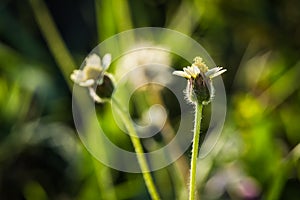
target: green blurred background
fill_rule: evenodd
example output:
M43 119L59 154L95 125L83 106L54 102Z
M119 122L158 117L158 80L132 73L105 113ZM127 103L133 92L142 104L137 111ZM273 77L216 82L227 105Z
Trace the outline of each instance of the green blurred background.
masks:
M278 199L291 200L300 198L300 167L299 163L300 151L300 89L300 1L294 0L281 1L261 0L246 1L228 0L106 0L85 1L71 0L60 1L55 0L1 0L0 5L0 143L0 199L7 200L21 199L32 200L55 199L63 200L74 199L150 199L141 174L123 173L107 167L95 160L86 150L79 139L73 124L71 101L71 84L69 77L72 70L79 67L88 53L103 40L120 32L134 28L151 26L169 28L184 33L196 40L205 48L216 63L228 69L223 77L227 93L228 111L223 133L214 149L206 158L199 161L198 178L198 191L202 199ZM186 199L186 181L190 152L183 156L175 163L165 168L152 173L159 191L163 199ZM132 149L130 140L117 129L111 128L112 140L122 147ZM101 114L102 123L109 124L111 117L105 106L98 105L97 109ZM136 95L135 107L143 107L147 91L141 91L142 95ZM178 112L170 111L170 120L167 131L176 125ZM159 101L172 111L169 95L163 93ZM162 139L156 138L152 142L157 146L164 144ZM180 69L182 62L178 61L174 68ZM209 118L204 120L205 125Z

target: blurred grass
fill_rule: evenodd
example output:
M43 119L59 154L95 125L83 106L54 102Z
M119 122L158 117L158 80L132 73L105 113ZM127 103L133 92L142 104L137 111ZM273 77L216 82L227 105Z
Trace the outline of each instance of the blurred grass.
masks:
M72 120L70 82L69 76L73 69L78 68L83 59L98 43L119 32L144 26L168 27L191 36L206 48L216 63L228 69L228 73L223 76L228 96L228 114L223 133L212 153L204 159L199 161L199 189L202 199L298 199L300 183L299 150L299 108L300 96L298 80L300 75L299 69L300 53L300 28L299 1L293 0L279 2L261 1L255 0L250 2L228 1L223 0L213 1L158 0L142 1L101 0L76 2L68 0L63 2L53 1L29 0L28 2L4 0L0 2L0 139L0 199L149 199L141 175L120 172L110 169L97 161L86 151L75 132ZM152 174L164 199L180 199L178 176L187 176L173 164ZM131 145L127 137L118 128L109 126L114 123L108 107L98 106L99 120L111 134L112 141L122 147L132 149ZM151 103L132 98L131 103L144 111L157 100L153 90L145 90L135 98L146 97ZM177 112L171 113L168 132L175 127ZM151 143L158 146L163 145L165 141L155 137ZM172 57L174 68L181 68L176 63L186 63ZM170 106L177 103L160 99L160 103ZM141 112L135 109L132 115L141 117ZM188 152L182 159L190 159ZM126 46L126 40L122 44Z

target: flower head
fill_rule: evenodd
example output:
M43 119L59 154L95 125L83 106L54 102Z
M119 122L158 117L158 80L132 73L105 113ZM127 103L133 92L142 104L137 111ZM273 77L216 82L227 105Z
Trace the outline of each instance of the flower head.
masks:
M74 70L70 77L75 83L83 87L89 87L95 84L97 80L101 85L102 78L103 80L104 73L108 68L110 64L111 60L111 55L107 54L103 57L102 62L99 56L95 54L93 54L86 58L84 68L81 70Z
M100 97L98 96L96 92L97 86L101 86L109 84L110 88L113 86L112 80L112 76L105 71L109 68L111 61L111 55L109 54L105 54L101 61L100 57L96 54L92 54L85 59L85 64L82 70L74 70L72 74L70 76L71 80L73 81L80 86L85 87L89 89L90 96L97 102L103 103L101 102L105 101ZM103 91L103 88L100 90Z
M187 97L191 102L195 102L197 101L203 104L203 105L207 105L213 99L214 95L214 88L212 83L212 79L215 77L220 75L226 71L226 70L221 67L217 67L210 69L209 69L203 61L201 57L196 57L192 65L183 68L183 71L174 71L173 74L179 76L186 78L188 80L188 84L186 90Z

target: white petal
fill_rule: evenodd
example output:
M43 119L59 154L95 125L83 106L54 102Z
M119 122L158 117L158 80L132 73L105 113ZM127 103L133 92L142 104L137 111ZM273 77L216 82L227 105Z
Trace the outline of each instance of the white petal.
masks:
M71 80L75 82L76 83L78 83L82 81L84 77L84 75L81 70L74 70L72 74L70 76Z
M108 68L111 63L111 54L105 54L102 59L102 64L103 70L109 69Z
M188 74L190 73L187 71L189 71L188 68L189 67L185 67L184 66L183 71Z
M83 82L80 82L79 85L83 87L89 87L93 85L94 85L95 81L94 79L89 79Z
M89 56L86 58L86 66L94 66L100 68L102 68L101 64L101 60L99 56L97 54L93 54Z
M193 65L194 72L197 74L200 74L200 69L196 66Z
M211 79L216 77L227 71L228 70L224 69L220 71L219 71L214 74L213 74L210 76L209 77L210 79L211 77Z
M188 67L188 69L191 75L194 77L195 75L194 67L190 67L192 66Z
M193 76L193 71L192 73L191 67L184 67L183 69L185 73L189 75L189 76Z
M192 77L191 76L185 72L181 71L175 71L171 74L183 77L188 79Z
M195 78L199 75L197 74L200 74L200 71L198 67L196 66L190 66L192 67L188 67L187 69L192 77Z
M191 73L191 76L194 78L198 75L196 74L193 67L189 67L191 68L189 69Z
M204 74L209 77L214 74L221 70L223 68L221 67L217 67L213 68L209 70Z
M94 89L95 88L89 87L89 92L90 96L94 99L93 100L99 103L103 103L104 102L96 93Z

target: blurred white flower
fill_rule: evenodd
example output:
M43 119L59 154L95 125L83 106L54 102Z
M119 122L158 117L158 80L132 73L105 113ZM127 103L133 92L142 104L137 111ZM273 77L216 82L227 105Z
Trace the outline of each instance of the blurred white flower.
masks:
M145 46L152 46L149 44L140 43L141 44L134 46L131 51L120 58L118 62L118 67L116 71L116 78L119 79L126 75L131 84L135 85L139 85L150 80L161 80L161 79L165 80L165 74L159 73L156 74L156 68L151 71L151 66L156 65L161 65L170 66L171 60L169 53L163 47L157 46L153 46L153 48L142 48ZM127 73L133 70L136 71L133 73ZM155 74L155 76L151 78L151 74Z
M109 67L111 62L111 55L109 54L105 54L101 61L100 57L96 54L92 54L85 59L85 64L82 70L74 70L70 77L72 81L80 86L85 87L89 89L90 96L97 102L101 103L104 101L97 94L95 90L97 85L99 85L103 84L104 77L106 74L105 70L106 71Z
M87 57L85 61L85 65L82 70L74 70L70 77L75 83L83 87L89 87L93 85L98 81L101 85L102 78L103 80L104 73L108 68L111 62L111 55L109 54L105 54L101 63L101 60L99 56L95 54L93 54L88 57Z

